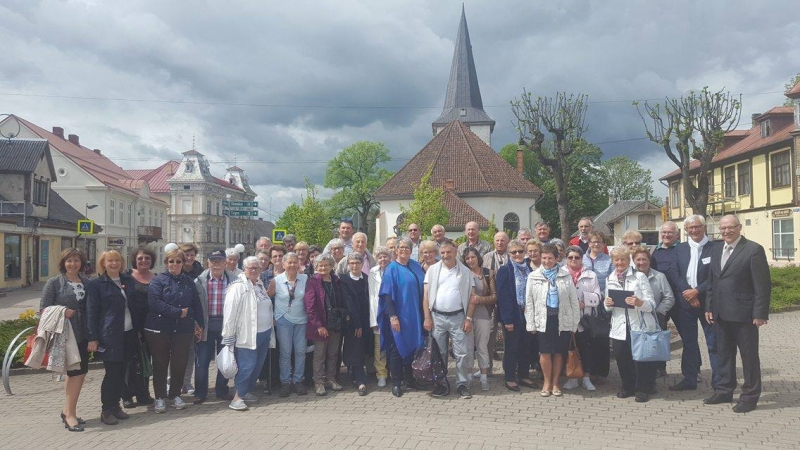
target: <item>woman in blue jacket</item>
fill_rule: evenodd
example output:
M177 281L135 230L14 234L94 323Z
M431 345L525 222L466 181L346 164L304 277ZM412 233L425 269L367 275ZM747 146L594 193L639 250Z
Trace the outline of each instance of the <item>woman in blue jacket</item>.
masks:
M98 359L103 359L105 374L101 387L101 398L102 406L101 421L108 425L116 425L119 419L128 419L128 414L121 410L120 403L125 387L125 373L128 361L132 359L136 345L137 336L133 326L128 301L132 296L134 287L132 278L120 272L124 265L121 254L113 249L102 253L98 261L99 277L89 282L86 289L88 344L88 351L97 353Z
M179 248L166 253L164 259L168 271L154 277L148 289L148 303L149 309L145 322L146 337L153 360L153 385L156 398L154 409L156 413L166 412L166 401L168 398L175 409L184 409L187 405L180 397L183 379L188 362L188 355L194 339L199 337L204 326L203 310L193 280L182 271L185 258L183 253ZM167 377L168 369L173 382L167 393Z

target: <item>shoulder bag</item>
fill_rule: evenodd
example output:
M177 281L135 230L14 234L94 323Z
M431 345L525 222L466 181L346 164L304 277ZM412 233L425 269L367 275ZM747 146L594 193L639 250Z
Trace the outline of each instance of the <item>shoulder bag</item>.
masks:
M665 362L670 360L670 348L671 332L668 330L662 330L658 321L655 311L652 312L657 330L652 332L645 330L645 324L644 315L640 312L641 329L638 332L630 328L630 322L627 309L625 309L627 325L630 331L631 339L631 350L634 361L641 362Z

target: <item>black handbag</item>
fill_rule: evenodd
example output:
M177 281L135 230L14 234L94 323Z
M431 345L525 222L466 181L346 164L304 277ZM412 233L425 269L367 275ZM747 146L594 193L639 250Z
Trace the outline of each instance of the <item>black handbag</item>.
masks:
M450 388L449 382L447 379L447 370L438 345L435 339L431 336L427 336L426 341L424 346L416 351L411 365L413 373L414 379L420 382L432 382L437 385L442 385L446 387L449 394Z
M583 315L580 320L580 324L587 333L592 337L602 337L610 335L610 323L609 318L602 307L598 306L593 309L591 314Z

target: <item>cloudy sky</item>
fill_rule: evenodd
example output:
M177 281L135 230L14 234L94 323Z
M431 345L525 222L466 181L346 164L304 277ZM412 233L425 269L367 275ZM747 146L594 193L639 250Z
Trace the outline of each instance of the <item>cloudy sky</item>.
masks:
M448 0L359 1L349 0L240 1L86 0L3 0L0 4L2 55L0 62L0 113L15 113L43 127L62 126L68 134L78 134L86 147L99 148L125 169L153 168L193 147L207 156L217 177L234 161L245 169L265 211L261 217L274 220L288 204L301 198L304 176L321 185L326 162L340 150L359 140L382 141L390 148L395 171L431 139L431 124L441 113L462 3ZM603 0L466 1L466 12L485 110L498 122L492 140L495 150L517 140L508 103L526 88L536 95L551 96L558 91L589 94L587 139L601 146L606 157L627 154L651 168L657 177L674 169L661 150L643 138L643 126L631 101L648 99L654 101L704 87L724 88L743 95L742 127L749 127L750 115L783 103L784 84L800 70L800 27L795 0L758 2L733 0L646 2Z

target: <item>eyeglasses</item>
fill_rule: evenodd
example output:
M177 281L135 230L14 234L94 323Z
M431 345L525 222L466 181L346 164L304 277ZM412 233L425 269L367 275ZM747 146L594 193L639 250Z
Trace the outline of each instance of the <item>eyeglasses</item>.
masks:
M567 259L570 260L579 260L583 258L580 256L572 255L574 256L567 256Z
M513 250L508 252L513 255L523 254L526 252L523 250Z
M261 270L261 268L257 266L249 266L251 267L247 267L246 270L256 271L257 270Z
M141 255L136 257L137 260L150 260L151 258L150 256L146 255Z
M407 246L400 246L396 248L399 250L411 250L411 248Z
M420 231L419 229L415 228L414 229L410 229L407 231L412 232Z
M182 264L185 262L181 260L168 260L167 263L170 264Z
M629 246L636 245L640 245L641 243L641 241L637 242L623 242L624 245Z

